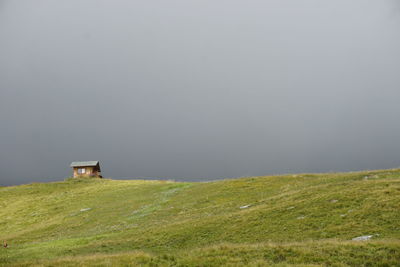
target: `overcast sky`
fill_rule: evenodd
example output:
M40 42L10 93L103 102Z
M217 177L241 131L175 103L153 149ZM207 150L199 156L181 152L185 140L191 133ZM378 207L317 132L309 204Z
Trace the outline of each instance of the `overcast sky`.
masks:
M164 1L106 0L0 0L0 185L62 180L71 175L70 161L100 160L104 177L116 178L165 178L181 180L210 180L223 178L283 173L344 171L400 167L400 0L173 0Z

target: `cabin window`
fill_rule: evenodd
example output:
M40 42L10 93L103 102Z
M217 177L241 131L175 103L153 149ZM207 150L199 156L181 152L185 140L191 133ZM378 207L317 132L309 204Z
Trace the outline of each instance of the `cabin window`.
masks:
M85 174L86 173L86 169L84 168L78 168L78 174Z

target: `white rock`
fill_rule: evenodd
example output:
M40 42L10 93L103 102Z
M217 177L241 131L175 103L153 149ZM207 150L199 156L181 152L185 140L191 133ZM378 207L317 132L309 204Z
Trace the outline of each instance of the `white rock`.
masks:
M79 211L82 212L83 212L91 210L91 208L84 208Z
M246 206L241 206L240 209L245 209L250 207L250 205L244 205Z
M351 239L354 241L364 241L369 240L374 236L372 235L364 235L366 236L361 236Z

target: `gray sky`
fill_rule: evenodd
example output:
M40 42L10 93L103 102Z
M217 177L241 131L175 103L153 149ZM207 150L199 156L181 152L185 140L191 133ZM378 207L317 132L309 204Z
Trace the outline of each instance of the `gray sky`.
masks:
M399 167L400 163L400 0L200 0L137 1L131 0L0 0L0 186L32 182L61 180L70 175L69 162L83 160L100 160L104 176L115 178L151 177L184 180L205 180L254 175L301 172L341 171Z

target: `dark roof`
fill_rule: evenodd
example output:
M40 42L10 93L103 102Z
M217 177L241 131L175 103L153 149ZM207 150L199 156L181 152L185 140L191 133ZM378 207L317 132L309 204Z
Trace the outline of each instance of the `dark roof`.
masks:
M71 167L80 167L97 166L99 163L99 161L84 161L80 162L72 162L70 166Z

